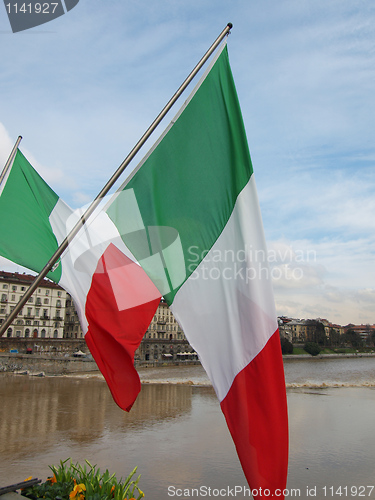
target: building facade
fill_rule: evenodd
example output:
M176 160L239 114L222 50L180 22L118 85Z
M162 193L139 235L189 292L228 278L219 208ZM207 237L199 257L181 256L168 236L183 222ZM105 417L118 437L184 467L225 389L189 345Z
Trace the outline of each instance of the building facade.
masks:
M65 307L65 324L63 337L71 339L81 339L84 337L77 312L72 298L68 293L67 295Z
M164 299L161 299L159 306L149 326L140 346L135 353L135 361L162 361L166 362L187 361L198 361L198 355L189 344L183 332Z
M45 278L12 324L3 335L3 337L14 338L50 338L83 339L83 333L73 300L69 294L59 286ZM192 361L197 360L197 355L187 341L184 334L165 301L162 299L142 341L135 354L135 361ZM32 275L0 271L0 325L4 322L36 277Z
M30 298L17 317L12 325L6 331L3 336L7 337L38 338L63 338L65 315L65 306L67 294L62 288L49 280L45 279ZM19 301L22 296L32 283L35 277L30 275L0 271L0 325L4 322Z

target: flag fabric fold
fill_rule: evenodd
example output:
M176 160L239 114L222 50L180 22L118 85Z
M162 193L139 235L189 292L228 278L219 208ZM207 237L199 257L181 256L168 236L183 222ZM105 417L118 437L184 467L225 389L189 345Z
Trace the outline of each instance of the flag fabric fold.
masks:
M191 345L197 353L214 387L231 433L246 477L251 488L260 496L276 495L282 498L287 476L288 450L288 427L285 383L278 329L263 229L252 166L240 108L225 46L218 54L192 93L168 128L123 186L123 196L129 190L135 197L145 230L144 236L119 230L126 245L165 298ZM120 196L105 211L119 229L127 216L120 206Z
M143 337L160 301L160 294L125 247L116 228L105 214L99 210L91 220L72 241L55 268L46 276L59 284L73 297L88 347L106 380L116 403L125 410L130 410L140 390L140 379L134 367L134 354ZM40 272L44 267L80 216L61 200L29 163L19 149L0 187L0 255L35 272Z

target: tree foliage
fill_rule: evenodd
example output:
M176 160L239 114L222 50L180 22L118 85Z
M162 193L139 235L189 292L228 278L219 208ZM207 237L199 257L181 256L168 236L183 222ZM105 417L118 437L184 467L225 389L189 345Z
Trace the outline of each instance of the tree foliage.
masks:
M315 342L306 342L304 346L304 349L305 351L313 356L315 356L319 354L321 350L321 347Z
M281 344L282 354L293 354L293 345L289 340L284 337L281 337L280 342L281 340Z
M352 329L350 328L346 331L345 336L345 341L351 345L354 348L362 347L363 346L363 342L361 336L356 332Z

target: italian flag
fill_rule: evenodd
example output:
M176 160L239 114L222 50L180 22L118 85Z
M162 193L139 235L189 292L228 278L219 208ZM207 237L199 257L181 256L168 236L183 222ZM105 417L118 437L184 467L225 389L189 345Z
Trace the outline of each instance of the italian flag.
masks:
M282 496L286 485L288 454L288 430L285 382L278 328L260 210L245 131L225 44L178 114L154 147L123 186L123 190L106 210L122 236L124 242L166 300L192 346L197 353L212 382L231 433L246 477L251 488L257 490L254 496ZM130 233L125 226L128 212L121 201L129 191L134 195L142 220L142 227Z
M124 245L116 228L107 215L99 208L90 220L71 242L67 250L47 277L62 286L73 298L88 347L106 380L116 403L125 410L130 410L141 388L140 379L134 367L134 355L159 304L161 295ZM37 272L41 271L82 214L82 210L74 211L50 188L18 149L12 164L0 186L0 255L18 264Z
M51 277L59 282L74 298L89 347L105 377L116 401L122 408L130 408L139 390L139 379L133 367L133 356L157 307L160 297L164 296L190 343L197 353L212 382L232 436L246 477L254 496L284 496L283 491L286 485L288 457L288 428L285 384L279 336L263 230L253 171L240 109L227 54L227 47L223 46L171 124L114 197L96 212L71 244ZM52 238L45 263L79 216L57 198L45 208L40 200L40 190L33 192L44 218L43 227ZM15 260L13 251L0 244L0 254L31 269L40 270L28 263ZM5 214L2 200L15 165L0 196L0 213ZM21 222L14 220L10 225L20 226ZM28 253L25 247L17 255Z

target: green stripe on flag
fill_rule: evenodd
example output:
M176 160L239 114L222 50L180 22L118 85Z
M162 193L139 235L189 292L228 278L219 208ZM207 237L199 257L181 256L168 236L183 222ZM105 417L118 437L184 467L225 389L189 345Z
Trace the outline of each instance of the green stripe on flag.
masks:
M194 270L221 233L231 214L238 195L247 183L252 173L252 166L240 108L228 58L226 46L181 114L124 189L133 189L147 234L149 258L144 253L144 238L138 233L124 234L128 215L116 200L107 211L119 230L125 243L157 286L162 282L163 267L165 272L164 285L158 288L170 304L180 285ZM179 233L173 242L170 227Z
M0 255L14 262L37 272L41 271L58 247L57 241L50 225L49 217L59 198L38 174L18 149L9 174L5 181L6 183L0 195ZM57 283L61 276L61 265L54 271L47 275Z

